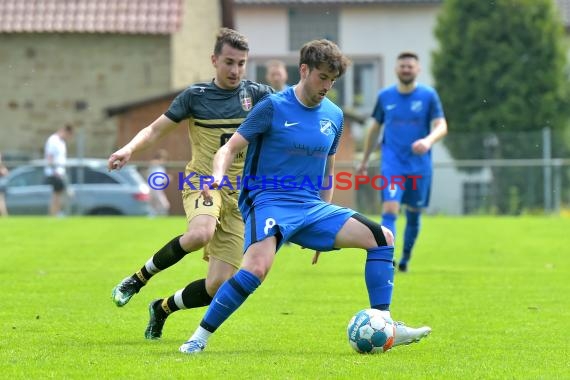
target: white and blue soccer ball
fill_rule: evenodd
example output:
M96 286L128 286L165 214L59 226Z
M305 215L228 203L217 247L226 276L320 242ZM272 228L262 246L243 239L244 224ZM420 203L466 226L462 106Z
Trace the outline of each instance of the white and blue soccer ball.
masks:
M373 309L364 309L355 314L350 321L347 328L348 339L350 344L353 349L360 353L382 353L391 349L394 343L395 331L395 327L394 322L390 319L384 318L383 314L379 310Z

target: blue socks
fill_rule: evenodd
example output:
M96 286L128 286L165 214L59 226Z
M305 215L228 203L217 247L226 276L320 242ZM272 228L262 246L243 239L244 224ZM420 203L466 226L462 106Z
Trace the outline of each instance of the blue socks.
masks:
M384 213L382 214L382 218L381 225L382 225L390 230L394 236L395 238L396 234L396 224L397 214L388 213Z
M365 267L365 280L368 292L371 307L380 310L388 310L392 298L394 275L393 259L394 255L394 246L383 246L374 248L368 250Z
M402 259L399 263L406 265L410 259L412 250L420 230L420 220L421 212L414 212L406 209L406 226L404 236L404 242L403 255Z
M203 319L200 324L204 329L212 333L236 310L237 310L249 295L262 283L257 277L247 270L241 269L232 277L228 280L220 287L209 306Z

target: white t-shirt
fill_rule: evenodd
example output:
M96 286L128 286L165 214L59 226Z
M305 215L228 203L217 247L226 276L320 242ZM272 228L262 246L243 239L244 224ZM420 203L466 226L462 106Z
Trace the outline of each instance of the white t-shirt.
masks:
M52 175L65 176L65 168L67 153L65 140L63 139L56 133L51 135L47 140L44 148L45 156L46 161L51 162L51 165L47 165L44 170L45 176L54 176Z

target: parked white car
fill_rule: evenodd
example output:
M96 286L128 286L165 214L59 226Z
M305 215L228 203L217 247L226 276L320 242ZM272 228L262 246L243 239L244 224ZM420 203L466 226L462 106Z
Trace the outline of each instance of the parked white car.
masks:
M127 165L120 170L109 172L107 168L107 160L101 159L68 159L67 166L67 206L63 208L71 214L80 215L148 215L149 211L150 188L144 179L133 165ZM46 215L48 212L52 189L51 185L45 183L44 169L45 161L32 161L31 163L11 170L9 174L0 180L0 188L4 188L7 207L9 215Z

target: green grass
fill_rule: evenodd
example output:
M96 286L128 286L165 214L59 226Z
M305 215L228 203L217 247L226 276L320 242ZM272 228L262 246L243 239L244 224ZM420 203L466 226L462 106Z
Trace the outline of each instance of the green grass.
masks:
M392 316L411 325L429 324L433 329L432 335L421 343L394 349L384 355L359 355L351 350L344 334L349 317L368 304L363 278L364 255L356 249L323 255L318 265L310 266L312 252L289 246L280 251L268 279L213 337L206 352L197 356L183 356L177 350L199 323L205 309L178 312L168 319L162 341L147 341L142 337L147 321L147 305L151 300L174 292L205 273L207 267L200 254L191 255L165 273L161 273L124 308L114 307L109 292L116 283L140 267L153 252L186 227L183 218L150 219L142 218L0 218L0 371L2 378L112 378L285 379L364 378L411 379L527 379L570 378L568 331L570 326L570 219L540 217L510 218L426 218L409 274L397 274L392 309Z

